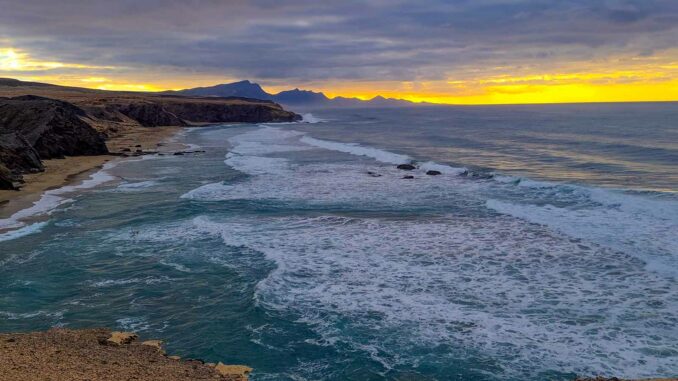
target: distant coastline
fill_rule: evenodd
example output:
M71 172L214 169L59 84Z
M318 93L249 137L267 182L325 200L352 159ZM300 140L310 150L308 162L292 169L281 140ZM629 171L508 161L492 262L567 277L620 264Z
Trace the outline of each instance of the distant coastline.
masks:
M36 202L44 191L62 186L81 179L105 163L118 157L135 156L158 152L160 144L183 127L220 123L243 122L287 122L300 120L301 116L286 110L271 101L233 97L228 98L173 96L144 93L101 91L0 78L0 142L0 218L6 218ZM182 148L164 146L163 151L178 150Z

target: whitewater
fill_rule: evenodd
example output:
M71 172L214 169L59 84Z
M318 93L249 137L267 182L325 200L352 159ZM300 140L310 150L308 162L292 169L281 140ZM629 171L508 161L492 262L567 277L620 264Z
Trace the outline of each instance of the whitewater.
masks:
M532 152L534 130L516 128L511 146L502 146L504 128L478 143L471 134L422 124L421 115L371 109L350 114L327 112L298 124L218 126L191 130L181 138L207 152L179 158L167 156L119 164L100 173L98 186L58 195L69 203L49 209L50 218L0 237L0 288L6 296L0 303L0 330L35 329L51 325L82 326L96 322L169 339L171 351L189 356L248 364L254 368L253 380L433 379L490 380L569 380L575 375L613 375L638 378L675 375L678 364L678 286L678 204L661 157L649 157L644 168L657 167L647 181L630 180L631 167L612 173L583 153L552 146L546 161L543 147ZM615 133L591 137L578 132L575 147L585 138L597 151L604 140L615 139ZM620 151L606 151L603 162L633 162ZM446 111L428 110L428 117L448 118ZM669 163L674 150L664 142L663 154ZM417 168L408 172L395 167L407 162ZM529 171L512 171L530 160ZM584 169L576 161L583 157L591 164ZM538 140L557 133L540 130ZM552 157L563 160L556 169ZM610 150L622 150L618 141Z

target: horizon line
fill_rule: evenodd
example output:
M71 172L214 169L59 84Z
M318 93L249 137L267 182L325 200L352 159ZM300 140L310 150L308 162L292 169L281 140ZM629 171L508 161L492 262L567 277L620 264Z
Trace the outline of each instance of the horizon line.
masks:
M367 102L377 97L381 97L386 99L409 102L414 105L425 106L510 106L533 105L565 105L588 104L613 104L652 103L677 103L678 99L668 100L604 100L576 101L512 102L474 103L451 103L428 101L415 101L404 98L396 98L385 96L378 94L366 99L355 96L339 95L329 96L323 91L319 91L304 89L296 87L274 93L268 94L275 95L283 91L299 90L300 91L309 91L318 94L322 94L331 100L341 97L347 99L355 99L363 102ZM125 93L156 94L160 95L166 92L176 92L198 88L206 88L243 82L248 82L259 86L263 91L267 92L260 83L246 79L238 80L231 82L225 82L212 85L191 87L180 89L134 90L133 89L125 90L108 89L97 87L77 86L60 84L56 83L35 81L9 77L0 77L0 80L15 80L27 83L35 83L61 87L85 89L95 91ZM178 94L177 96L186 96Z

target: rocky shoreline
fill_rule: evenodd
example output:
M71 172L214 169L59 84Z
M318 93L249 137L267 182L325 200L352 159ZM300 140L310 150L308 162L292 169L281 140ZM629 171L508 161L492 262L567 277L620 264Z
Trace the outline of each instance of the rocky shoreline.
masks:
M291 122L302 119L299 115L285 110L279 105L270 101L241 98L187 97L142 93L116 92L66 87L0 78L0 189L18 190L23 187L24 175L45 171L43 161L73 156L110 154L106 140L140 129L167 126L182 127L215 123L235 123Z
M128 380L149 381L153 380L174 381L204 380L247 381L252 368L242 365L226 365L220 362L210 363L197 359L184 359L166 354L161 340L151 340L141 341L136 334L127 332L114 332L105 328L75 330L60 328L54 328L47 331L24 333L0 333L0 378L4 381L30 381L39 380L62 381L101 381Z
M174 381L204 380L247 381L252 368L245 365L226 365L220 362L209 362L199 359L185 359L165 353L162 340L149 339L140 340L138 335L130 332L118 332L103 328L80 329L53 328L47 331L22 333L0 333L0 378L4 381L28 381L39 380L62 381L107 381L128 380L149 381L153 380ZM626 380L614 377L577 377L574 381L677 381L677 378L663 378L636 380Z

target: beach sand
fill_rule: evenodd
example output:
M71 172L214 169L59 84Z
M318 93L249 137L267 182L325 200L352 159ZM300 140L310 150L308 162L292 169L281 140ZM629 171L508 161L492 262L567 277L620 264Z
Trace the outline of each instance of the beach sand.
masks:
M63 159L56 159L44 160L45 172L24 175L25 184L20 191L0 190L0 219L7 218L20 210L27 208L40 199L41 195L47 190L59 188L66 185L79 183L101 167L107 162L114 160L124 160L124 157L109 155L100 155L96 156L87 156L67 157ZM136 150L151 151L170 151L183 149L183 145L167 141L182 129L182 127L154 127L152 128L138 128L130 129L117 136L110 138L106 143L111 153L121 153L121 149L128 148L133 154ZM158 147L158 143L165 142L162 147Z

